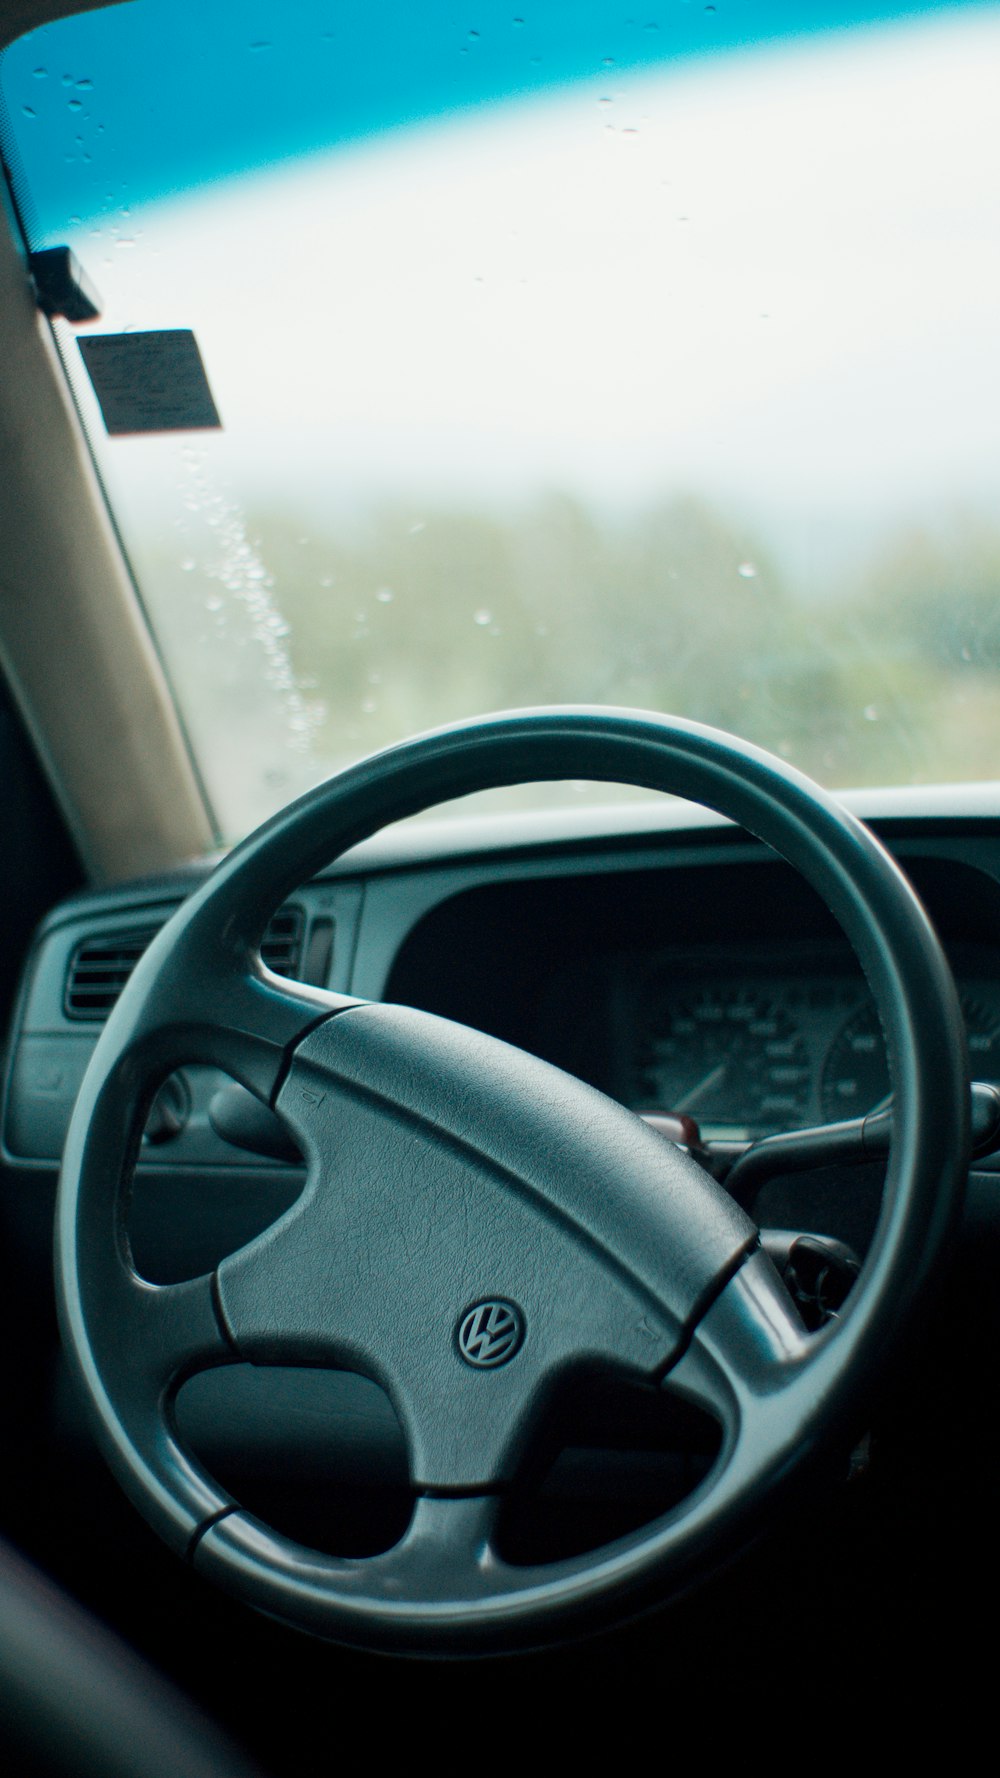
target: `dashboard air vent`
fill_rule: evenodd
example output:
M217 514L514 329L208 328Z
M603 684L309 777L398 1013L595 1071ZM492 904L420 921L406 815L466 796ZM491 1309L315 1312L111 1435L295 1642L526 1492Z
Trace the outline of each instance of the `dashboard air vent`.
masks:
M290 903L278 910L269 923L261 944L261 957L266 966L275 973L295 978L299 971L301 962L304 919L302 907Z
M160 929L156 926L85 939L74 951L69 967L64 996L64 1010L70 1019L98 1022L106 1019L142 954ZM276 973L295 978L300 968L304 925L303 910L294 903L278 910L267 927L261 947L262 960Z
M64 1009L71 1019L104 1020L119 996L140 956L155 936L158 928L152 927L86 940L76 950L71 961L64 997Z

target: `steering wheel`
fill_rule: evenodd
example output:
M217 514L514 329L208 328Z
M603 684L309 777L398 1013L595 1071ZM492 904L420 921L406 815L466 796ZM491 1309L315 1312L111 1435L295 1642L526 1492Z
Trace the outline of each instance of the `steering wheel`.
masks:
M769 1507L862 1423L867 1392L939 1261L957 1217L968 1152L968 1089L962 1021L951 976L921 905L877 839L809 779L755 747L694 723L609 708L555 708L504 714L443 728L364 760L297 800L237 847L159 932L106 1023L79 1096L65 1150L57 1218L57 1269L63 1334L105 1454L133 1501L170 1546L241 1599L310 1632L362 1647L463 1655L538 1646L632 1614L688 1588L749 1539ZM885 1030L896 1113L881 1219L858 1283L839 1322L808 1336L746 1213L691 1159L599 1092L509 1045L426 1013L317 991L276 978L260 962L260 938L275 907L335 856L390 822L452 797L521 781L571 778L628 782L702 802L742 825L797 867L838 918L866 973ZM405 1431L416 1507L401 1541L369 1559L338 1559L298 1545L240 1509L180 1443L172 1410L179 1383L199 1369L238 1361L354 1368L386 1388ZM589 1364L667 1387L712 1413L723 1433L711 1472L679 1506L632 1534L570 1559L519 1567L502 1560L494 1538L499 1505L530 1445L540 1406L567 1368ZM147 1108L166 1074L191 1061L219 1066L280 1113L308 1161L307 1185L290 1210L206 1277L158 1287L136 1275L124 1230L128 1189Z

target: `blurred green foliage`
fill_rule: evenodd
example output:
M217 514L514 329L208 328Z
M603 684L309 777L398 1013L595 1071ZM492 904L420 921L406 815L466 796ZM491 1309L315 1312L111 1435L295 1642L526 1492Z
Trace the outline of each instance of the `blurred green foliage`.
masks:
M627 519L605 517L572 498L555 494L523 510L504 513L386 506L349 525L264 509L246 516L243 577L224 574L211 539L182 573L163 542L156 548L157 622L203 752L223 750L216 772L263 771L265 788L240 802L239 825L357 755L440 722L493 709L563 701L622 704L669 711L726 728L776 751L829 785L926 782L1000 776L1000 530L973 514L934 529L909 528L885 539L861 575L818 603L787 584L766 542L697 497L668 499ZM270 631L260 626L262 581ZM206 708L215 737L206 749Z

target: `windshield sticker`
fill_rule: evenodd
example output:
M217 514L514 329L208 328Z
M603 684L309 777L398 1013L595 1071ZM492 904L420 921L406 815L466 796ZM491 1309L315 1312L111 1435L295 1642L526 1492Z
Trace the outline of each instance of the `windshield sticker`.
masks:
M197 342L189 329L96 335L78 341L109 435L219 429L221 422L207 379Z

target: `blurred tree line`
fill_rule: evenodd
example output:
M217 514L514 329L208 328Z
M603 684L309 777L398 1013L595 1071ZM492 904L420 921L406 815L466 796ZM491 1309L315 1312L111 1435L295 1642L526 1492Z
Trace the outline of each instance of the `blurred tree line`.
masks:
M861 575L821 602L802 600L763 541L697 497L667 499L626 519L606 518L571 497L553 495L515 513L388 505L347 526L264 509L246 514L244 574L221 571L208 536L181 571L162 542L156 549L157 613L168 663L176 650L214 703L220 742L234 767L252 742L274 755L260 810L361 753L436 723L492 709L560 701L625 704L673 712L724 727L774 750L830 785L1000 777L1000 532L979 515L955 516L945 527L901 530L879 548ZM270 625L268 685L247 683L246 654L261 649ZM283 756L282 723L295 705L298 738ZM274 704L272 734L265 719L267 698Z

